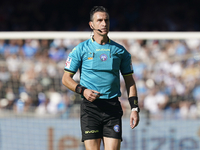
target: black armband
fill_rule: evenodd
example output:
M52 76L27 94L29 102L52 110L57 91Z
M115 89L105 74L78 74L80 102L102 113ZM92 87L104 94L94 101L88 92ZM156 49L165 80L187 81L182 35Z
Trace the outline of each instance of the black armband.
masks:
M82 86L79 84L78 84L75 89L75 92L79 94L83 95L84 90L87 89L86 87Z
M134 108L138 107L138 97L137 96L133 96L128 98L130 106L131 106L131 109Z

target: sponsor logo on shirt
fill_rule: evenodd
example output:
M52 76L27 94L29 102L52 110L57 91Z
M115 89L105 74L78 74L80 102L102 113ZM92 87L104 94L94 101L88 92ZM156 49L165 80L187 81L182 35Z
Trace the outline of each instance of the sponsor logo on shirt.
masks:
M101 54L100 57L101 61L106 61L108 57L107 56L106 54Z
M72 59L71 57L68 57L66 61L66 68L69 69L70 67L70 66Z

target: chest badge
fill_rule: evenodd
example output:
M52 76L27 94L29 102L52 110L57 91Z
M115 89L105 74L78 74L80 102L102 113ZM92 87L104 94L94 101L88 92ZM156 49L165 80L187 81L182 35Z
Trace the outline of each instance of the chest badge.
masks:
M108 57L107 56L106 54L101 54L100 57L101 61L106 61Z

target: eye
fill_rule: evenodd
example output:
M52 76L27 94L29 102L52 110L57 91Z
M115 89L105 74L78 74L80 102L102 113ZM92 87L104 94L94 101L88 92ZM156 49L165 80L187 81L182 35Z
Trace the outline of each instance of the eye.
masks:
M101 19L96 20L99 22L100 22L103 20Z

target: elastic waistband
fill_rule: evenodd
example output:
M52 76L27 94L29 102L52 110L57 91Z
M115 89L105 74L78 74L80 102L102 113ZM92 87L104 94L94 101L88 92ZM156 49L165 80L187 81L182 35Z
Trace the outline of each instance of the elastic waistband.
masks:
M101 99L101 98L94 100L97 101L118 101L119 100L118 97L113 97L115 98L107 99ZM86 100L88 100L84 97L83 99Z

